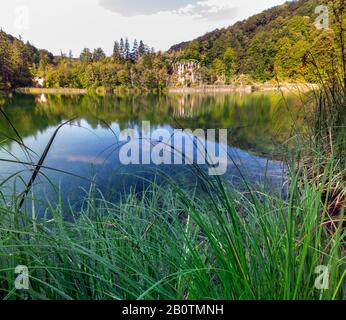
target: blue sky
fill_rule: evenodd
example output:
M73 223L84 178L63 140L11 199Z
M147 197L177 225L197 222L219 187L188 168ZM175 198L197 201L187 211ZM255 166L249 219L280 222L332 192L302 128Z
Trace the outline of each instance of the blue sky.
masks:
M113 42L121 37L128 37L132 42L135 38L140 39L159 50L166 50L172 45L180 42L193 39L217 28L225 27L266 9L285 2L285 0L0 0L0 26L3 30L16 36L21 35L24 40L28 40L40 48L46 48L57 55L61 50L66 53L71 49L74 55L78 55L84 47L102 47L108 53L112 51Z

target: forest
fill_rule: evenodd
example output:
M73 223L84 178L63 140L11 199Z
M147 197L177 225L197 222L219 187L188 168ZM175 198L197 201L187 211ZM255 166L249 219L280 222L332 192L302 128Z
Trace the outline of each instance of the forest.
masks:
M207 84L230 84L275 81L294 81L317 82L321 76L328 77L328 66L335 66L335 50L339 50L335 40L337 35L332 28L320 29L314 24L318 15L315 11L316 6L325 2L320 0L292 1L265 11L246 20L224 29L216 30L190 42L175 45L168 52L156 52L141 41L130 44L128 38L115 41L112 55L107 56L102 48L91 49L85 48L78 58L73 57L72 53L62 53L57 57L45 50L40 50L31 45L0 31L0 89L9 89L31 86L33 77L45 78L44 86L48 88L80 88L85 89L102 87L106 89L129 88L150 91L163 91L166 87L179 85L174 74L173 64L180 61L192 60L198 62L197 83L188 83L188 85ZM322 74L316 73L317 69L324 70Z

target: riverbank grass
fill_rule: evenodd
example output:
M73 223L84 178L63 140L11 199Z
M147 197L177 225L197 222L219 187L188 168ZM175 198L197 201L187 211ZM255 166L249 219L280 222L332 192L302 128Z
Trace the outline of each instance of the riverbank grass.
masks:
M170 182L163 187L153 184L142 194L131 193L118 204L108 202L93 185L85 197L79 214L72 206L47 204L45 218L37 220L3 203L1 207L0 238L0 296L4 299L126 299L229 299L233 300L256 299L344 299L346 291L344 241L345 231L342 226L343 217L333 218L333 233L326 226L332 222L320 186L308 180L308 171L302 170L292 176L284 196L252 191L241 193L230 188L218 178L212 179L199 172L204 193L183 190ZM30 290L23 292L14 289L14 268L19 265L27 266L30 273ZM331 188L334 164L332 158L323 175L326 185ZM321 265L328 269L329 277L325 278L317 273Z

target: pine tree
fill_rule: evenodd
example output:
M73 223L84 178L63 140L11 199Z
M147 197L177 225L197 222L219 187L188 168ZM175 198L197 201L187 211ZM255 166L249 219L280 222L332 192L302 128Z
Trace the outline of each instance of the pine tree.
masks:
M125 46L123 38L121 38L120 41L120 54L122 58L125 58Z
M119 42L117 41L115 41L113 49L113 60L116 62L120 62L122 58L121 48Z
M146 49L145 45L142 40L141 40L139 44L138 51L139 58L140 56L141 58L144 54L145 56L146 50Z
M130 46L128 38L126 38L125 43L124 51L125 59L127 60L131 59L130 58L131 53Z
M133 62L137 62L139 57L138 52L138 43L136 39L134 41L132 50L131 55L131 59Z

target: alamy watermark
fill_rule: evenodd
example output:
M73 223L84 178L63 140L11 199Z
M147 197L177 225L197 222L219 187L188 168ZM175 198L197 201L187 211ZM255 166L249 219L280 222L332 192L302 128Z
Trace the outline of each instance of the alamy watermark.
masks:
M330 277L329 268L326 266L320 265L315 268L315 274L317 274L318 275L315 281L315 288L318 290L328 290L329 288L329 281Z
M29 270L27 266L20 265L15 268L15 273L17 276L15 280L15 286L16 290L29 290L30 285L29 280Z
M30 25L30 12L28 7L24 5L22 5L16 7L14 13L14 25L16 29L21 30L25 30L29 29Z
M318 16L315 20L315 25L317 29L328 29L329 27L329 11L328 7L324 5L320 5L315 8L315 14L318 14Z
M126 143L120 147L119 158L120 162L124 165L147 165L151 164L160 165L190 165L194 164L203 165L207 165L209 175L214 176L224 175L227 170L228 161L227 144L227 129L221 129L218 130L212 129L205 130L199 129L193 131L188 129L175 129L173 132L167 129L159 129L152 131L150 122L144 120L140 129L129 129L123 130L120 134L119 141Z

